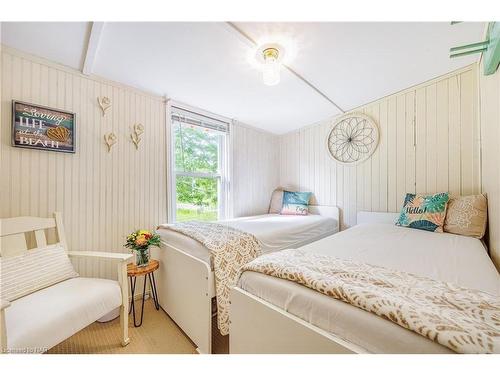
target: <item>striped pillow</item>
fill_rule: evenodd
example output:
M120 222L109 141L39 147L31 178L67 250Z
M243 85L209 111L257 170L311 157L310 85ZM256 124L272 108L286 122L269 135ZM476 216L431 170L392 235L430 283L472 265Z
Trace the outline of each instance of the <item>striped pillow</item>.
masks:
M65 280L80 276L75 271L67 254L63 247L59 243L42 248L30 250L20 255L6 258L0 257L0 292L2 300L12 301Z

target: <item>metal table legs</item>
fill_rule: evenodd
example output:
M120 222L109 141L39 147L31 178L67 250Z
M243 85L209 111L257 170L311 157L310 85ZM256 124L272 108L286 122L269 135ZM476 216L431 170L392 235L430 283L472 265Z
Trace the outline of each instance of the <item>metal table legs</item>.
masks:
M145 295L145 290L148 277L151 289L151 292L154 302L156 310L159 310L159 305L155 279L154 272L152 272L144 275L144 281L142 297L142 302L140 320L138 324L136 320L135 303L134 296L136 284L137 277L133 276L130 276L131 292L131 302L129 310L129 314L132 313L134 321L134 327L141 327L143 320L144 309Z

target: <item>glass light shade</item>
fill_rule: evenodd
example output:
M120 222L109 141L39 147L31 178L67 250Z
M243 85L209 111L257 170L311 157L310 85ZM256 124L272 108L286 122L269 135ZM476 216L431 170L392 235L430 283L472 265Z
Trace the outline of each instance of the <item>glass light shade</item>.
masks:
M263 65L263 81L265 85L272 86L278 84L280 81L280 65L276 58L270 56L266 56L265 61Z

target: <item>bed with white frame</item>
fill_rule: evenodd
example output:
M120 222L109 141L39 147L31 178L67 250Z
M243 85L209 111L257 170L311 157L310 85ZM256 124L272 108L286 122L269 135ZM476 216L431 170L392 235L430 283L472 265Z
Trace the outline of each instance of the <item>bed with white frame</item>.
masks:
M289 354L300 353L307 354L336 353L340 354L355 353L452 353L449 349L382 318L292 282L253 272L244 272L237 287L233 288L231 295L231 321L229 338L231 354ZM406 271L410 273L421 255L426 254L422 264L429 274L435 273L443 280L454 282L460 285L500 295L500 277L487 253L485 246L481 241L474 238L445 233L440 234L393 226L398 214L392 213L358 212L356 237L345 235L349 230L326 238L302 248L313 251L322 248L329 251L350 243L354 246L345 246L344 252L335 250L339 257L350 258L352 249L359 248L358 260L367 257L366 262L374 264L380 255L395 254L394 259L388 262L390 268L395 268L396 264L406 264ZM402 249L400 254L394 249L366 255L376 234L376 227L395 233L394 248L399 238L423 239L419 244ZM370 331L379 336L367 339ZM436 248L426 251L435 240ZM279 304L276 296L281 294ZM317 313L322 307L322 314Z
M197 351L201 353L212 353L212 321L213 313L212 300L215 296L215 282L214 273L208 260L209 254L207 248L206 253L206 258L195 254L193 250L179 245L175 246L162 236L162 230L158 230L163 239L160 249L154 249L152 255L161 262L157 277L157 286L160 305L164 310L197 346ZM332 227L304 240L300 243L289 244L289 246L274 249L272 251L301 246L338 232L339 228L339 212L338 207L330 206L310 205L310 214L330 218Z

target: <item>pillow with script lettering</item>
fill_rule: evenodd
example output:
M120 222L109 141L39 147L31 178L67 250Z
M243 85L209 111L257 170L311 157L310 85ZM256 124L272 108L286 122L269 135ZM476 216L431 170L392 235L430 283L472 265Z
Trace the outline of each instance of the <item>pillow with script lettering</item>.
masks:
M398 219L395 225L434 232L443 232L443 226L445 221L447 205L449 200L449 194L445 192L432 195L424 195L407 193Z
M308 207L310 198L312 194L311 192L297 192L283 191L283 201L281 210L280 215L308 215Z

